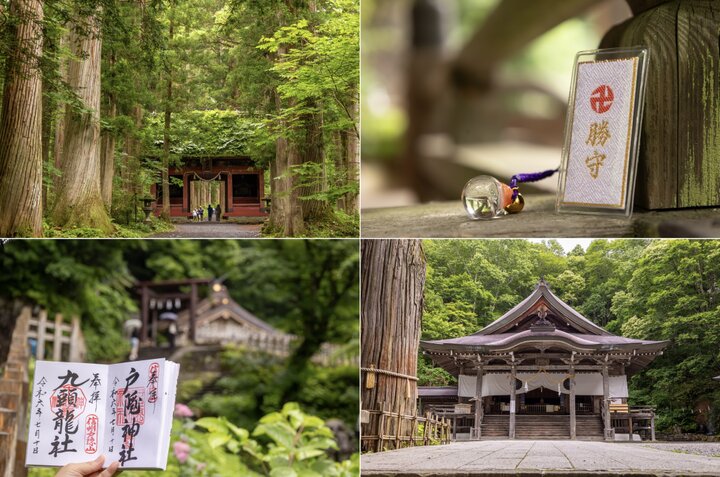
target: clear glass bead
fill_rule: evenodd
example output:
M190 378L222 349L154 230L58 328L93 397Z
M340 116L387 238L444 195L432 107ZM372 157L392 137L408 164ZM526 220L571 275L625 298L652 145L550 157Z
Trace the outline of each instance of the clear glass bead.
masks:
M473 178L466 184L463 190L462 198L465 209L469 217L474 220L491 219L497 218L507 214L505 208L507 200L506 197L506 186L493 177L485 175L481 175Z

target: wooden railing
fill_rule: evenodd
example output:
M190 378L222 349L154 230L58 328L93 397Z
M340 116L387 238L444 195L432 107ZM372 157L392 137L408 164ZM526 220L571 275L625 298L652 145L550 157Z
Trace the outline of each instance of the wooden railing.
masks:
M85 360L86 350L84 338L80 326L80 319L76 316L72 316L70 324L65 323L62 314L56 314L53 321L48 321L48 313L44 310L40 310L37 314L29 319L29 329L27 337L36 340L36 346L35 357L40 360L51 358L54 362L65 360L73 362L81 362ZM46 346L52 351L46 356Z
M611 425L615 433L632 434L637 433L643 437L652 441L656 441L655 432L655 408L647 406L628 406L628 412L612 412L611 406Z
M363 452L378 452L405 447L447 444L451 441L451 423L449 419L436 416L429 412L422 416L403 414L386 410L381 411L375 410L362 410L361 421L364 429L377 429L377 434L370 434L363 432L361 438Z
M234 343L243 346L256 350L262 351L279 356L288 357L294 351L296 344L296 337L292 335L280 335L254 334L235 341ZM339 345L324 343L319 351L312 358L313 363L323 366L359 366L359 358L357 354L350 356L344 356L339 352L341 348Z

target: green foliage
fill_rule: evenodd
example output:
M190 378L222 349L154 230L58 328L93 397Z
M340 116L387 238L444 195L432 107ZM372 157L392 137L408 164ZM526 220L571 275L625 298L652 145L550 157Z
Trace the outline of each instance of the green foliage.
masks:
M418 361L417 376L418 378L418 386L442 386L457 385L457 379L442 368L434 367L428 358L423 355L420 355Z
M310 222L306 224L306 230L302 236L316 238L329 238L356 237L360 228L360 219L359 214L349 215L340 210L336 210L322 221L318 222ZM279 238L284 237L284 231L275 229L266 224L262 231L263 236L268 238L273 237Z
M207 417L194 421L190 419L175 419L173 423L170 453L166 471L131 471L134 477L152 477L164 475L183 477L196 476L200 477L271 476L322 477L326 476L349 477L359 475L359 459L357 454L347 461L335 462L328 457L327 452L337 447L331 430L317 417L304 413L297 404L288 403L278 412L272 412L263 417L252 432L233 424L224 418ZM53 477L58 469L44 468L30 468L29 477ZM179 444L189 449L189 456L181 460L174 448Z
M188 405L200 416L221 416L237 426L248 428L255 424L263 415L282 406L281 397L287 359L261 352L251 352L245 349L230 347L223 352L220 377L210 382L184 382L180 388L180 395L187 399ZM309 412L325 420L339 419L352 429L357 425L358 394L358 371L356 366L332 367L323 367L312 364L308 369L307 376L293 399Z
M151 223L139 222L131 222L127 225L114 224L115 231L110 238L143 238L163 232L170 232L176 229L170 222L163 221L151 215ZM82 227L65 229L52 226L46 219L43 224L44 236L47 238L109 238L106 233L98 229L87 227ZM145 215L141 211L140 215Z
M303 413L295 402L284 405L281 411L268 414L262 418L252 434L245 429L237 427L224 418L202 418L197 421L196 425L209 431L205 438L212 448L221 448L230 454L238 456L247 466L247 475L268 475L272 477L294 477L351 476L359 474L359 463L356 457L349 461L338 463L333 461L327 456L326 451L337 448L332 432L324 423L322 419Z
M180 156L244 156L249 155L249 143L254 140L255 133L263 125L235 111L215 110L206 111L191 111L174 114L170 133L171 153ZM163 137L164 119L163 115L156 113L144 117L143 135L146 155L160 156L163 145Z
M428 269L422 332L424 339L450 338L474 333L507 311L528 295L539 278L543 276L557 295L591 320L614 333L633 338L670 341L669 348L648 368L631 379L631 404L655 405L658 409L658 429L666 430L698 431L694 408L701 400L709 400L720 407L720 388L711 380L720 370L720 242L683 240L594 240L586 251L576 248L567 255L554 241L536 244L525 241L506 240L502 241L425 241ZM434 368L421 356L417 371L422 384L443 385L452 384L448 377ZM718 413L712 417L716 429L720 429Z

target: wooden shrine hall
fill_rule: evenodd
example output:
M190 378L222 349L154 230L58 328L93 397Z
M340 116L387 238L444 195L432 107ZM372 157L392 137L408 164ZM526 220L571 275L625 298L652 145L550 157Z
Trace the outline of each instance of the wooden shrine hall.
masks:
M185 279L183 280L145 281L136 282L136 288L140 296L140 318L141 322L140 337L141 345L152 345L157 346L160 333L160 314L165 313L172 313L176 315L183 310L188 310L190 317L189 321L188 334L191 341L195 340L199 286L207 286L212 283L213 279Z
M182 157L182 166L173 166L169 167L170 187L170 217L191 217L191 210L201 206L205 209L210 202L215 207L219 202L223 218L240 217L260 217L268 215L264 202L265 171L255 165L249 157ZM161 183L151 185L151 195L155 200L155 214L160 215L162 208L162 190ZM196 190L202 182L219 182L219 193L212 195L207 193L199 194Z
M288 352L295 337L278 330L254 315L236 302L230 295L226 287L219 281L212 279L186 279L182 280L152 281L138 282L136 286L140 296L141 322L140 334L141 346L148 347L168 346L162 343L167 328L172 321L175 325L177 338L176 346L246 343L259 347ZM200 292L207 290L205 298L199 299Z
M640 340L613 335L584 317L553 294L545 281L541 280L531 295L494 322L474 334L458 338L420 342L421 350L436 364L458 378L458 387L419 388L420 413L429 410L453 420L455 437L459 439L526 438L633 440L637 432L654 441L654 411L649 408L631 408L628 404L628 378L647 366L662 352L669 342Z

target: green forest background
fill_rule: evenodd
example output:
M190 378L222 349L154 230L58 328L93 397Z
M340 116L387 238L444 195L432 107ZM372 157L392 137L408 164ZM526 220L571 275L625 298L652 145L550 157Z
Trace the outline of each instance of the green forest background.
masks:
M253 167L265 169L267 195L273 202L265 232L267 236L358 236L358 204L359 0L153 0L133 3L114 0L0 0L4 20L0 33L0 89L4 100L24 104L25 117L6 105L1 112L0 170L5 180L0 183L0 210L12 211L0 221L0 233L5 237L141 237L173 228L167 221L143 222L142 203L156 183L164 192L158 203L166 220L170 215L170 186L183 187L182 179L168 175L168 167L182 167L186 158L250 158ZM211 187L213 204L219 200L219 182L195 181L206 193ZM24 38L15 37L18 26L35 29ZM16 188L20 179L27 186L24 196ZM101 78L86 85L91 73ZM24 81L34 87L17 88Z
M537 243L521 240L439 241L424 241L428 266L421 339L453 338L474 333L506 312L530 294L543 276L555 294L589 319L615 334L638 339L669 340L671 345L647 369L632 378L630 385L630 405L655 405L658 414L657 428L666 432L706 432L706 416L698 415L699 403L710 403L709 429L720 429L720 383L711 380L720 370L720 241L706 240L595 240L585 250L579 245L566 253L560 243L553 240ZM427 358L420 355L418 374L421 385L446 385L455 380L442 369L433 367Z
M87 362L123 362L129 354L129 341L122 336L122 323L138 310L138 301L131 291L135 280L198 278L222 278L232 297L253 314L280 330L294 334L311 350L325 342L339 344L338 362L351 362L358 352L358 242L354 240L329 241L227 240L11 240L0 251L0 298L15 298L44 307L52 317L56 313L79 315L88 350ZM357 431L358 393L358 369L356 365L319 366L297 354L286 358L229 346L215 356L202 356L219 362L220 373L203 373L203 361L192 355L182 363L177 403L187 404L195 416L180 416L175 420L168 475L357 475L357 458L341 454L338 462L331 458L336 439L324 422L338 419L352 442ZM55 475L51 469L32 469L31 476ZM189 445L189 457L182 463L182 445L177 449L178 442ZM153 473L132 473L139 476Z

